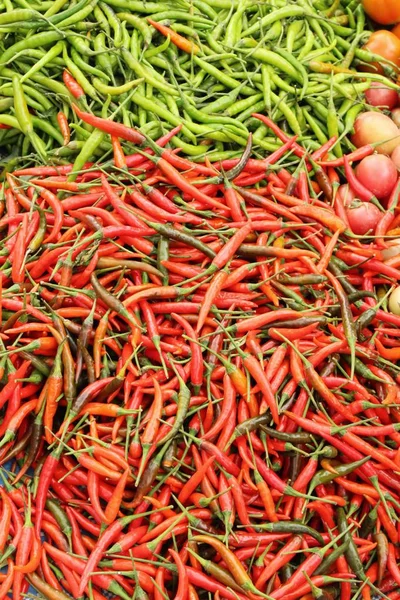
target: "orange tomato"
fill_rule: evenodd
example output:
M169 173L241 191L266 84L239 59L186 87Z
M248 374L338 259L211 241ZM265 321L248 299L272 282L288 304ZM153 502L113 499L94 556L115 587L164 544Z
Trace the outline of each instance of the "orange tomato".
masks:
M377 55L381 56L387 60L395 64L400 68L400 39L390 31L384 30L378 30L372 34L364 48ZM378 68L378 72L383 73L382 67L378 64L373 65ZM399 3L399 9L400 7L400 1Z
M395 26L392 30L392 33L397 36L400 40L400 22L399 24Z
M362 2L365 12L376 22L383 25L394 24L400 22L400 4L399 0L363 0Z

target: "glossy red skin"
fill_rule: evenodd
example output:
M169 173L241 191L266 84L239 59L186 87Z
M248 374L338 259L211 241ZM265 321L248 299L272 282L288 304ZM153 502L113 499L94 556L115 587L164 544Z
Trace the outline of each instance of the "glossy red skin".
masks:
M373 33L363 48L368 50L374 54L380 56L400 68L400 39L390 31L386 30L378 30ZM361 70L384 73L384 69L380 63L381 61L373 62L368 66L365 64Z
M362 4L366 13L375 21L380 24L385 25L395 24L400 21L400 5L398 0L363 0Z
M359 181L368 189L380 200L382 200L390 195L397 181L397 171L392 159L382 154L376 154L365 158L360 162L356 168L356 175Z
M390 88L381 83L377 82L372 82L370 89L365 92L365 96L366 100L369 105L383 109L391 110L397 106L399 97L397 91Z
M351 205L355 199L355 195L353 191L348 184L343 184L338 188L338 192L337 193L344 206L347 207Z
M382 216L381 211L374 205L368 202L359 202L361 203L354 204L346 210L347 217L352 231L357 235L364 235L368 232L373 233Z

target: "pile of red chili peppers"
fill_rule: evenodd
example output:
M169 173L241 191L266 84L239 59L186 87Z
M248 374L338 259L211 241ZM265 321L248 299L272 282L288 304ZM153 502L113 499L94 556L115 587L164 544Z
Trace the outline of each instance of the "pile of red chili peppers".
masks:
M280 149L262 160L251 157L251 137L242 158L215 164L190 162L168 146L178 127L154 143L133 130L98 119L95 125L112 134L114 158L104 165L32 167L9 174L1 189L0 398L0 458L2 475L0 522L0 598L21 599L31 585L46 598L193 600L198 598L310 600L400 598L400 407L400 317L387 311L387 294L400 279L400 257L384 259L384 251L400 224L397 208L400 184L395 189L373 237L352 235L336 191L341 182L356 185L351 164L373 152L369 145L346 157L328 160L335 138L311 154L264 116L255 115L283 141ZM124 156L119 140L128 136L138 147L136 154ZM300 167L292 173L283 165L296 159Z

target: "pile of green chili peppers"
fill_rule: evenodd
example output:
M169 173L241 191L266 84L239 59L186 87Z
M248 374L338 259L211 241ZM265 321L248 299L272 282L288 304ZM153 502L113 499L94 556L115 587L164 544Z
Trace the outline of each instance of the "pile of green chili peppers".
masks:
M358 0L177 0L154 2L143 0L44 0L38 3L30 0L0 0L0 128L0 143L2 166L13 166L22 156L25 161L46 160L56 164L71 161L91 134L91 128L79 121L70 108L74 98L63 82L63 74L66 69L84 90L84 96L78 100L84 109L140 129L147 136L155 138L172 127L182 124L181 133L172 140L174 145L193 158L218 160L240 155L251 131L254 152L262 155L276 149L281 144L268 128L252 117L254 111L267 114L286 131L312 150L334 136L340 138L334 149L337 155L352 148L349 135L358 114L366 108L364 93L374 79L397 88L390 76L393 72L390 63L384 64L387 76L359 71L358 66L381 59L362 48L372 31ZM196 45L197 52L187 52L176 46L171 36L159 33L148 21L148 17L168 27ZM65 145L56 120L60 110L69 118L72 140ZM110 142L102 141L93 158L104 158L112 151Z

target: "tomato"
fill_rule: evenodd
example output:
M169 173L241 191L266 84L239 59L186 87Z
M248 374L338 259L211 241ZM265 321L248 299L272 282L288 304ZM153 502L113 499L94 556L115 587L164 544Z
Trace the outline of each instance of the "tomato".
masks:
M397 108L392 111L391 117L393 121L396 125L398 127L400 127L400 108Z
M373 233L382 216L382 212L374 205L368 202L355 202L345 211L349 222L350 227L354 234L359 235L364 235L369 232Z
M399 286L394 289L389 298L388 307L390 311L391 312L396 315L400 315L400 286Z
M370 144L380 144L375 148L378 153L390 155L393 151L400 143L400 133L399 129L393 121L387 116L380 112L370 112L363 113L357 117L354 127L353 143L358 147Z
M380 200L382 200L388 197L396 184L398 175L397 170L391 158L382 154L374 154L363 159L356 168L356 175L358 180Z
M397 36L400 40L400 22L399 24L395 26L392 30L392 33Z
M364 48L375 54L376 54L395 64L400 68L400 39L390 31L384 30L378 30L371 35ZM372 68L376 67L380 73L384 73L382 67L378 64L375 63L369 67ZM369 70L368 66L365 70ZM400 1L399 3L399 10L400 8Z
M398 93L396 90L390 88L379 82L372 82L370 89L365 92L365 97L368 104L375 107L379 107L383 109L391 110L397 106L399 98Z
M400 247L399 243L400 241L397 237L397 239L388 240L388 247L380 252L383 260L385 261L390 258L397 257L400 255Z
M391 156L391 160L392 160L396 168L400 171L400 146L398 146L393 152Z
M347 207L352 204L355 199L355 195L353 191L350 187L349 184L344 184L339 187L337 191L337 195L341 201L344 206Z
M399 0L362 0L362 2L365 12L375 21L380 24L387 25L396 23L400 21L400 5Z

